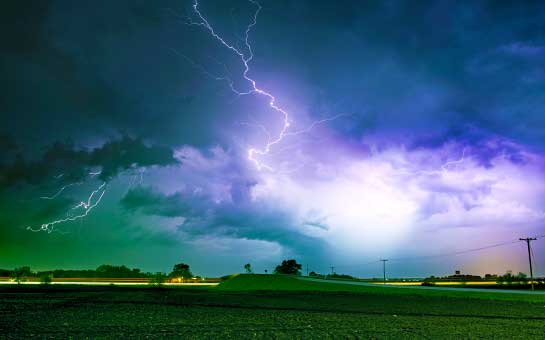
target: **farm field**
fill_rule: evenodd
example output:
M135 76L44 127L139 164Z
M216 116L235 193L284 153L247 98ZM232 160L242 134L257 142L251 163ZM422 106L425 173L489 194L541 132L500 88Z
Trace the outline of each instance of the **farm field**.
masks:
M358 286L303 281L295 278L269 275L240 275L225 281L217 287L127 287L61 286L39 287L34 286L4 287L0 288L0 334L7 338L46 337L168 337L204 339L217 338L312 338L321 337L370 338L537 338L542 337L545 326L545 297L540 295L482 294Z

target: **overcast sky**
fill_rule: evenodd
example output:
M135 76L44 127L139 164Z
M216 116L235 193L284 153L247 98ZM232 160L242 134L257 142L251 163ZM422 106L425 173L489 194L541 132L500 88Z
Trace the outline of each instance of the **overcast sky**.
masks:
M381 276L380 258L391 258L388 269L393 276L445 275L459 269L467 273L527 271L526 244L516 243L456 256L426 256L451 253L545 234L545 3L537 1L260 1L200 1L196 8L193 1L43 1L5 1L0 9L0 115L0 268L28 265L36 269L63 268L93 268L103 263L132 265L147 271L167 271L180 260L189 263L195 273L214 276L240 271L248 261L260 273L286 258L295 258L316 272L328 272L333 265L339 273ZM534 243L538 274L545 275L545 244L542 238Z

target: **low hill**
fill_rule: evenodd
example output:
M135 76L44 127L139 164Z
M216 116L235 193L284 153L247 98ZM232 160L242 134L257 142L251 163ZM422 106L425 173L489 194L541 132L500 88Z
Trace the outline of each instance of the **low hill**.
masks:
M229 291L254 291L258 290L277 291L320 291L343 292L384 292L382 287L348 285L337 282L333 283L329 281L319 282L302 279L295 276L285 275L257 274L238 274L224 281L215 289Z
M305 291L328 292L344 292L379 295L406 295L431 296L461 298L470 298L536 302L545 302L545 295L540 295L504 293L473 291L469 289L462 291L440 290L421 288L404 288L367 284L358 285L342 283L338 281L334 282L328 281L313 281L293 276L284 275L250 274L240 274L232 276L218 285L214 290L229 291Z

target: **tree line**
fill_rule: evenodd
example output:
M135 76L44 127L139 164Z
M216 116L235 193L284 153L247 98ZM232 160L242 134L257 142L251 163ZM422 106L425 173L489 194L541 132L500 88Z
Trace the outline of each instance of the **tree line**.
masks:
M67 270L61 269L41 271L34 271L28 266L24 266L11 269L0 269L0 277L9 277L19 283L26 281L29 277L38 277L42 283L50 283L53 278L143 278L148 278L153 280L161 277L163 282L170 278L189 279L195 277L191 271L190 266L184 263L174 264L172 271L168 274L162 273L143 272L138 268L130 268L124 265L117 266L104 264L95 269L75 270Z
M41 271L34 271L28 266L24 266L12 269L0 269L0 277L9 277L20 283L31 277L38 277L42 283L46 284L52 282L52 278L146 278L150 279L150 283L159 285L167 281L176 282L183 282L189 279L200 279L201 277L193 274L188 264L184 263L178 263L173 266L172 271L168 274L160 272L144 272L137 268L130 268L124 265L119 266L104 264L99 266L95 269L73 270L68 270L60 269ZM283 260L274 270L273 273L278 274L297 275L301 275L302 266L294 259ZM246 273L254 273L250 263L249 262L243 266Z
M68 270L60 269L41 271L33 271L29 266L25 266L12 269L13 270L0 269L0 276L5 277L23 276L30 277L40 277L44 275L50 275L56 278L145 278L153 276L153 273L143 272L137 268L129 268L124 265L119 266L111 265L101 265L95 269L81 270Z

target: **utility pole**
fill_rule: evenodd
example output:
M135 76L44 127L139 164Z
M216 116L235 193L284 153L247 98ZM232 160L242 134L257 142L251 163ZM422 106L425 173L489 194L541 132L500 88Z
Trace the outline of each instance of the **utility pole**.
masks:
M532 292L534 289L533 270L532 265L531 250L531 246L530 242L534 240L536 240L536 238L519 238L519 240L524 241L527 243L528 255L529 261L531 286Z
M388 260L389 259L381 259L380 261L384 262L383 263L383 283L386 284L386 274L385 265Z
M309 268L307 263L306 265L306 275L308 278L309 274Z
M330 267L331 269L331 273L334 274L334 271L335 267L334 266Z

